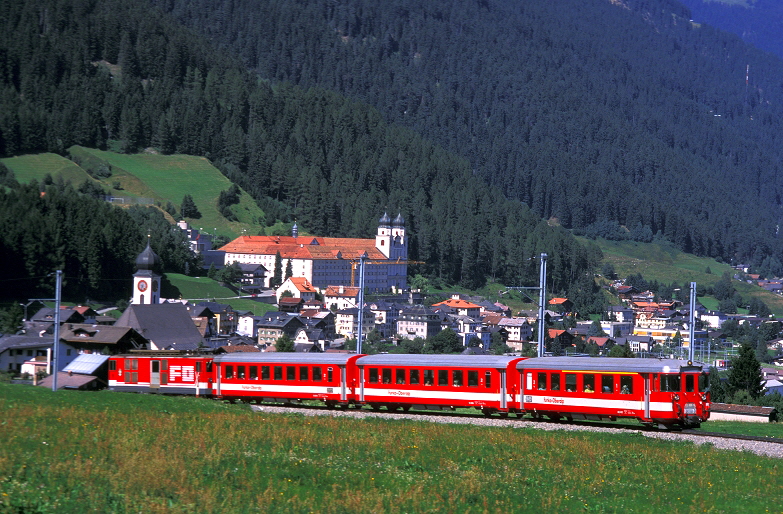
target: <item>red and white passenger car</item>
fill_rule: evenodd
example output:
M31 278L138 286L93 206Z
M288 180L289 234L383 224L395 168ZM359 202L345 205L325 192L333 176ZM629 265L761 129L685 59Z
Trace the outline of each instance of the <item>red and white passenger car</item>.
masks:
M522 410L535 416L546 416L556 419L600 419L635 418L645 423L667 427L676 426L697 426L709 418L710 400L707 385L707 373L700 367L678 360L603 358L544 357L524 360L516 364L522 379Z
M358 402L369 405L376 409L384 406L390 410L415 408L420 409L452 409L458 407L473 407L489 414L495 412L506 414L519 407L519 375L515 365L523 359L517 357L489 356L385 354L360 357L356 361L361 379Z
M355 396L357 381L355 361L361 356L348 354L310 353L233 353L214 356L214 377L212 395L219 399L247 401L281 402L288 403L304 400L319 400L330 406L349 405Z

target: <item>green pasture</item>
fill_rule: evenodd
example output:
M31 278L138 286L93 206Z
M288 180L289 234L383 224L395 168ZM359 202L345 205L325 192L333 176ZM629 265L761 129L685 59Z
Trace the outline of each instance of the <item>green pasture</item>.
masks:
M554 431L391 420L314 417L253 412L248 407L198 399L102 392L58 391L0 383L0 512L66 513L71 512L322 512L326 513L359 512L767 512L783 504L783 479L780 460L686 443L649 439L637 433L621 434Z
M612 264L618 277L625 278L630 275L640 273L645 280L668 284L675 282L686 285L693 281L698 284L712 286L719 280L726 271L734 273L730 266L710 258L699 257L681 252L671 246L654 243L621 242L600 240L594 241L604 253L604 261ZM754 296L763 301L777 317L783 316L783 297L764 290L756 285L733 280L732 285L748 303ZM709 308L717 308L717 302L710 303L709 296L702 305ZM706 273L708 267L711 273Z
M28 183L34 180L40 182L49 174L53 179L59 176L65 181L69 181L76 186L87 180L92 180L86 171L73 162L59 155L52 153L44 153L18 156L0 159L3 164L14 173L16 180L21 183Z
M240 196L240 203L231 207L239 221L231 222L225 219L217 209L217 200L221 191L226 190L231 186L231 182L205 158L185 155L134 154L130 155L79 147L79 151L100 159L111 165L112 176L103 180L105 187L111 187L116 182L120 183L122 190L114 190L114 194L144 197L151 197L165 206L166 202L172 202L178 209L185 194L190 194L201 214L202 218L186 220L193 226L211 234L215 232L232 238L241 234L243 230L255 234L258 230L258 219L262 217L263 212L245 191Z
M228 287L222 286L216 281L207 277L193 277L181 274L169 273L165 275L167 283L163 285L163 292L164 296L190 300L192 304L201 301L213 301L224 304L229 304L237 311L251 311L256 315L261 315L271 310L276 310L276 306L272 304L261 303L250 298L237 298L238 293Z

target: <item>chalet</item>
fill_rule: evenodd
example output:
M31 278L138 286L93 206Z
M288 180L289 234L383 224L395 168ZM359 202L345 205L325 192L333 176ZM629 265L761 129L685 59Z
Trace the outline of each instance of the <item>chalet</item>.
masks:
M126 353L134 349L147 349L148 341L131 327L65 323L61 326L60 335L60 340L81 353L104 353L113 354Z
M437 313L425 307L416 305L403 308L400 313L397 323L396 333L402 337L408 339L414 339L418 337L425 339L433 336L441 331L441 319Z
M480 306L471 302L461 299L450 298L450 299L431 305L434 309L441 308L442 311L462 316L471 316L478 317L481 310Z
M191 318L187 308L182 303L164 303L160 304L131 304L117 321L114 327L129 327L150 342L148 348L152 350L195 350L204 344L204 339Z
M290 297L282 297L278 302L278 310L282 312L294 313L298 313L301 311L304 301L302 298Z
M273 347L276 343L277 339L285 335L294 340L298 329L304 327L304 323L297 317L283 312L267 312L257 326L258 332L258 344L267 347Z
M316 288L304 277L289 277L277 288L276 292L278 304L284 293L289 293L294 298L300 299L304 302L315 300L317 292Z
M573 302L566 298L552 298L548 303L551 309L563 313L568 313L572 312L573 308Z
M357 338L359 327L358 328L359 318L359 308L345 308L337 311L335 317L336 333L352 339ZM362 311L362 334L365 336L375 328L375 315L369 308L365 307Z
M357 287L344 286L331 286L327 287L324 293L324 302L327 307L331 309L342 310L349 308L355 308L358 306L359 288Z

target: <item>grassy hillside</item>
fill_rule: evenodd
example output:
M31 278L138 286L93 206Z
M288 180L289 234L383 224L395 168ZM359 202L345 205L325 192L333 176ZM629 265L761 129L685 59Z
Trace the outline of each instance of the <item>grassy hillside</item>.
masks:
M670 246L656 243L621 242L601 240L595 241L604 253L604 261L612 264L618 277L622 278L639 273L647 280L668 284L675 282L686 285L693 280L699 285L713 286L726 271L732 271L730 266L712 259L686 254ZM733 285L746 301L756 296L763 301L777 317L783 316L783 297L766 291L755 285L734 281ZM716 308L718 303L711 298L698 299L705 307Z
M54 178L59 176L66 181L70 181L74 184L79 184L90 178L86 171L75 163L59 155L52 153L34 154L0 159L3 164L14 173L16 180L22 183L28 183L33 180L42 181L47 174Z
M185 194L191 195L202 216L197 219L188 219L192 226L202 228L207 232L234 237L246 230L253 233L258 231L258 219L263 217L263 212L249 195L243 192L240 196L240 203L231 207L239 222L233 222L226 220L217 209L217 199L221 191L226 190L231 186L231 182L205 158L185 155L132 154L128 155L112 152L81 148L81 150L111 165L112 176L101 181L108 189L118 181L123 190L112 190L117 195L129 195L153 198L163 204L170 202L179 208Z
M191 194L202 216L197 219L187 219L191 226L231 238L238 236L244 231L254 234L260 230L258 219L263 219L263 212L244 190L240 196L240 203L230 207L239 221L235 222L226 220L217 209L217 200L221 191L226 190L231 186L231 182L205 158L185 155L173 155L139 154L127 155L75 146L70 149L71 154L88 169L96 169L103 164L111 170L111 176L97 180L103 188L117 196L150 198L164 207L170 201L178 210L185 194ZM94 180L83 167L64 157L51 153L5 158L0 161L12 171L19 182L26 183L34 179L40 181L48 174L54 178L59 177L76 185L88 180Z
M163 295L167 297L180 298L190 300L192 304L204 300L227 304L231 305L236 311L251 311L256 315L261 315L270 310L276 310L275 305L261 303L249 298L237 298L237 293L230 289L207 277L193 277L169 272L166 276L167 282L163 284Z

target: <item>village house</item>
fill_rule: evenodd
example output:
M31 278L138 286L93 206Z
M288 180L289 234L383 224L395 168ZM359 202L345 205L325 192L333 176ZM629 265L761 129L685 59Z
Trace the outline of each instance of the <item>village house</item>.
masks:
M293 340L296 336L298 329L304 327L304 323L296 316L292 316L286 313L277 311L278 312L267 312L257 324L258 341L258 345L264 347L274 347L276 343L277 339L285 335Z
M439 315L435 312L425 307L416 305L402 308L397 322L397 328L396 333L403 338L410 339L421 338L425 339L433 336L441 331L441 320Z
M306 302L316 299L317 290L305 277L289 277L277 288L276 292L278 304L285 293L289 293L294 298L301 299Z

